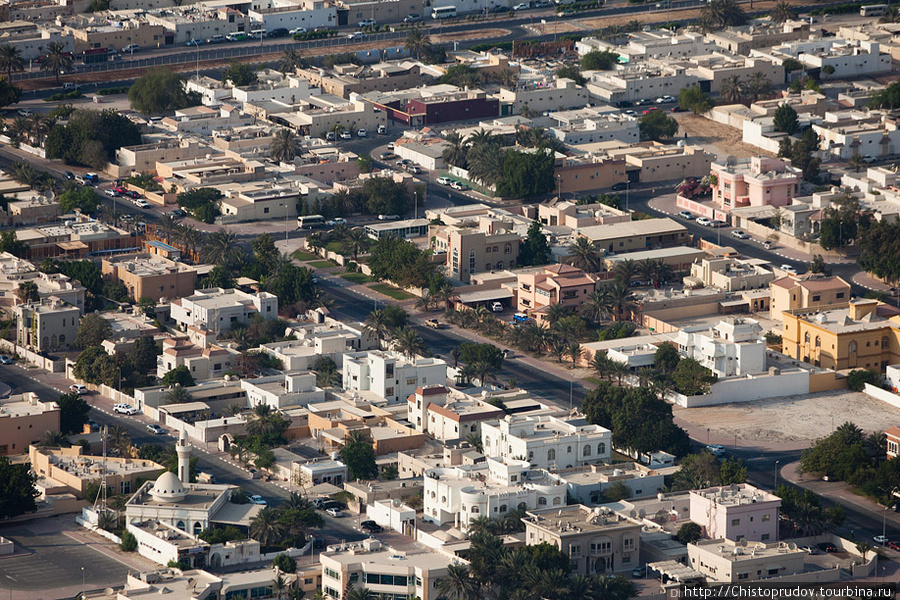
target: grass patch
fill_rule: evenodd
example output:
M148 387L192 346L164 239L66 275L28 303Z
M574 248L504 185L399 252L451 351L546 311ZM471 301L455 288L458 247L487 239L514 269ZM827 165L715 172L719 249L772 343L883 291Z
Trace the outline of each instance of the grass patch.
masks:
M382 283L370 286L371 289L394 299L399 300L407 300L415 297L414 295L395 287L385 283Z
M307 261L318 260L321 258L314 254L306 252L299 250L293 252L291 256L295 259L301 261Z
M363 284L368 283L376 281L371 277L362 273L344 273L340 277L355 284Z
M330 252L343 255L344 253L344 246L343 242L339 241L331 241L325 245L325 249Z
M325 260L316 260L318 261L309 262L308 265L318 269L323 269L330 268L336 266L335 264L329 261Z
M583 380L594 384L599 386L601 384L601 380L596 377L591 376L583 378Z

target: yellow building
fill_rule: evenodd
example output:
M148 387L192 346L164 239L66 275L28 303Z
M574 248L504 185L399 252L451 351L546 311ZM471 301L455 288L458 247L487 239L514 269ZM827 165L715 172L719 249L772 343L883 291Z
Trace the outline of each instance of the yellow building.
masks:
M783 331L782 336L783 352L790 357L822 367L837 370L864 368L881 371L888 365L900 363L900 310L872 299L856 299L840 308L816 311L805 309L782 311Z
M786 276L774 280L770 284L771 305L770 309L772 318L778 318L783 311L798 310L819 310L846 306L851 296L849 284L839 277L815 277L802 279L794 276Z

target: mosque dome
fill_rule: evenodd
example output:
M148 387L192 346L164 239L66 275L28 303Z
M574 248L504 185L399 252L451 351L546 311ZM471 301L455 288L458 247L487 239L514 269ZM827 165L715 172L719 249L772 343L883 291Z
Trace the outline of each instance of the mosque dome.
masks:
M182 482L174 472L166 471L158 478L150 492L151 496L156 500L160 502L177 502L183 500L187 494Z

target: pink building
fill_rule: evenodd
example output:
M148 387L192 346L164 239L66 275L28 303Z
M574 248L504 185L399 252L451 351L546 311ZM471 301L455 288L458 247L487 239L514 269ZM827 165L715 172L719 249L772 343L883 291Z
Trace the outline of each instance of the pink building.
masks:
M733 541L742 540L768 542L776 541L778 536L778 516L781 499L772 494L747 484L736 484L729 486L714 487L691 491L690 496L690 520L702 527L704 537L710 539L719 539L723 538Z
M595 288L596 278L573 266L559 263L517 273L517 286L518 310L540 321L546 318L547 309L554 304L562 304L575 309L586 301Z
M737 160L730 160L725 163L711 163L711 174L715 183L713 187L713 200L725 210L748 206L774 206L779 207L791 204L794 197L798 195L802 176L801 170L791 166L790 161L757 156L749 159Z

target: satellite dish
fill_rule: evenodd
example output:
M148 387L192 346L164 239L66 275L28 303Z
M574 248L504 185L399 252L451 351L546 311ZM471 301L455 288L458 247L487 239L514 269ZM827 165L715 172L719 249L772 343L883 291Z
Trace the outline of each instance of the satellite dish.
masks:
M798 550L797 549L797 547L795 543L791 542L788 546L789 550L794 551Z
M640 518L644 518L646 515L645 509L641 508L638 513L638 514Z
M726 166L730 166L728 167L735 166L737 163L737 159L733 155L729 155L725 160Z
M634 518L637 516L637 512L633 509L632 509L629 514L630 517Z
M740 546L743 547L747 547L747 540L745 539L741 539L740 542Z

